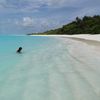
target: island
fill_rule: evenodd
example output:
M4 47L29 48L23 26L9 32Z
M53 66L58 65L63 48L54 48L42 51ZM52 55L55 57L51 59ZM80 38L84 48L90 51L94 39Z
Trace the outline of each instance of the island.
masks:
M47 32L37 33L31 33L27 35L67 35L82 34L99 34L100 32L100 15L95 15L93 16L85 16L81 18L77 17L76 17L75 21L73 21L68 24L64 25L60 28L46 31Z

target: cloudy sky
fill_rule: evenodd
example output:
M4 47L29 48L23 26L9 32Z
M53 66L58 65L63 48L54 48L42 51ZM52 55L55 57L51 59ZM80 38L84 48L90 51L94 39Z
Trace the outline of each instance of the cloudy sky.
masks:
M75 19L76 15L77 16L81 17L87 15L92 15L96 14L96 15L100 14L100 0L0 0L0 34L25 34L35 32L42 32L51 29L57 28L62 26L62 25L67 23L70 22Z

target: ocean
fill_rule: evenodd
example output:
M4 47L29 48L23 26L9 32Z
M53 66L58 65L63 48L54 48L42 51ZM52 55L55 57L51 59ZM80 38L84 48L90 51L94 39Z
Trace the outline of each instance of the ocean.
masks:
M0 100L100 100L100 57L98 56L100 53L95 50L98 50L94 47L84 42L81 42L66 38L49 37L31 36L0 36ZM21 54L16 53L16 50L20 47L24 48L23 49Z
M48 37L32 36L0 36L0 100L49 100L50 93L48 80L50 72L48 70L55 66L53 62L54 57L59 55L57 55L57 54L59 50L56 47L60 42L56 39L52 37ZM21 54L16 53L16 51L20 46L23 48ZM55 52L54 54L52 53Z
M45 49L49 47L47 46L53 45L54 41L55 40L47 37L41 37L37 36L33 37L29 36L0 36L0 62L1 60L0 66L5 67L7 63L10 67L11 65L9 64L13 64L16 65L16 63L17 63L23 59L26 55L31 55L31 53L34 54L31 52L38 53L36 52L41 52L41 51L44 47ZM17 50L21 45L22 49L23 47L22 54L18 55L16 52Z

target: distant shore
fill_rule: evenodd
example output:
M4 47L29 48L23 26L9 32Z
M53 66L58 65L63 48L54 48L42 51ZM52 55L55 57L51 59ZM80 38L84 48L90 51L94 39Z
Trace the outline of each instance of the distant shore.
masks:
M94 41L100 42L100 34L96 35L84 34L80 35L29 35L32 36L37 36L50 37L61 37L66 38L64 37L69 38L81 41L86 40L86 41L91 40L92 43L92 41L96 42Z

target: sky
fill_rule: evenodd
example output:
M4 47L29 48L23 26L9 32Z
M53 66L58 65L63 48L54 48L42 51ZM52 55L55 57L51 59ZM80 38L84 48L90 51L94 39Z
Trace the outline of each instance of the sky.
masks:
M66 24L74 20L77 16L80 17L87 16L100 15L100 0L0 0L0 34L25 34L39 32L43 32L52 29L58 28L65 24Z

